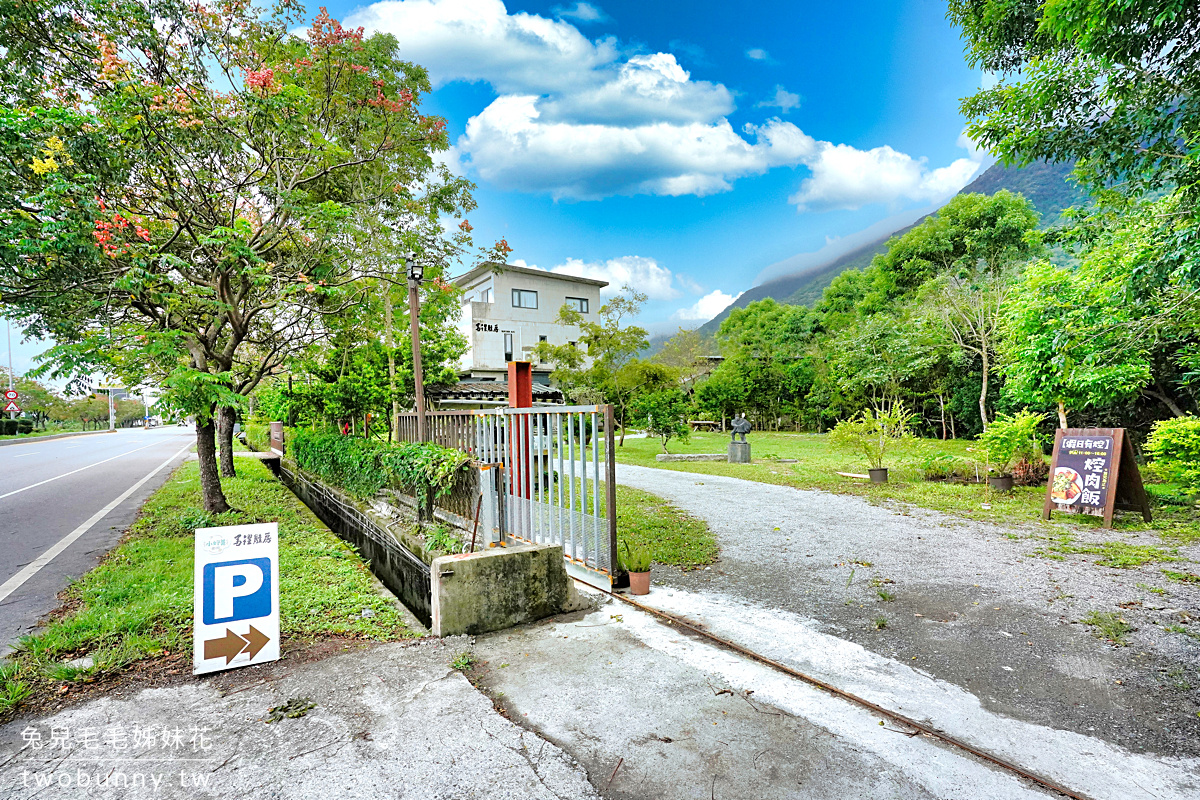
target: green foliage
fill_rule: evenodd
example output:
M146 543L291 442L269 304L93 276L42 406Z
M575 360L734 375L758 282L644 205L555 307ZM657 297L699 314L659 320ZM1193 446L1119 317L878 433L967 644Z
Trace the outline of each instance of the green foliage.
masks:
M1155 474L1168 482L1179 484L1190 492L1200 492L1200 417L1186 416L1156 422L1145 447L1147 454L1153 459L1152 466Z
M470 460L466 453L429 442L389 444L327 431L297 430L290 440L290 452L301 468L363 498L372 498L384 487L413 492L422 508L451 492L463 469Z
M902 403L896 402L888 410L864 411L859 417L839 422L830 435L831 441L837 445L859 451L865 457L871 469L883 469L886 452L899 441L909 436L912 414L906 410Z
M636 544L631 545L628 540L623 539L619 541L618 560L620 568L627 572L640 573L649 571L652 563L652 555L649 547Z
M456 553L462 548L462 544L454 533L445 524L434 524L425 527L422 532L425 540L426 549L431 552L440 553Z
M1151 369L1144 342L1131 337L1130 317L1131 305L1125 298L1125 275L1112 276L1101 257L1087 257L1078 268L1060 268L1042 260L1031 265L1005 303L1003 360L1006 377L1005 393L1016 401L1048 409L1061 405L1065 410L1080 411L1093 407L1111 405L1134 397L1151 380Z
M667 453L667 444L673 438L686 442L690 435L690 428L688 418L691 406L683 392L676 386L639 397L635 402L637 414L646 419L647 433L660 439L664 453Z
M470 669L475 662L474 655L469 651L463 651L455 656L450 665L452 669L463 671Z
M1009 475L1015 462L1023 455L1035 450L1040 457L1041 448L1036 439L1037 429L1045 416L1025 410L1011 415L999 414L978 439L985 449L989 466L995 468L1000 475Z

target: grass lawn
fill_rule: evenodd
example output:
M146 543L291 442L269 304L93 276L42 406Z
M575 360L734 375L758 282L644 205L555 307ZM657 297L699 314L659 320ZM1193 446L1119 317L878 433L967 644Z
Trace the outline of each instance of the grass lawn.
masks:
M969 485L925 480L921 462L934 455L945 454L981 461L985 458L977 442L962 440L915 439L900 444L884 458L889 471L889 483L877 486L865 480L841 477L838 472L866 474L866 464L857 452L833 446L826 435L758 432L749 434L754 463L745 465L716 462L657 463L654 456L663 451L657 439L626 439L624 447L617 447L617 461L623 463L704 474L724 475L772 484L858 495L876 502L894 500L970 518L1001 522L1032 522L1040 520L1045 487L1017 487L1011 495L994 493L985 485ZM1190 505L1178 505L1154 498L1170 498L1171 490L1151 491L1154 520L1148 527L1139 515L1119 512L1114 521L1116 530L1153 530L1169 544L1200 543L1200 512ZM668 446L671 453L724 453L730 436L722 433L693 433L688 442L671 441ZM1099 517L1075 517L1068 522L1081 528L1100 528ZM1171 553L1158 547L1153 553L1140 553L1144 560L1171 560ZM1046 552L1068 552L1071 542L1054 541ZM1057 522L1067 521L1058 513L1052 518ZM796 463L781 463L778 459L796 459Z
M706 523L689 515L658 496L631 487L617 486L618 538L632 546L648 546L653 562L689 569L711 564L717 556L717 542Z
M66 591L65 603L42 632L22 638L14 655L0 666L0 718L30 695L69 691L73 684L100 681L147 659L186 654L184 667L191 672L194 528L273 521L279 522L281 630L284 640L305 640L330 635L382 641L420 635L407 628L394 604L377 592L372 575L357 553L330 531L258 461L238 459L238 477L222 481L230 505L242 510L213 517L203 512L197 462L186 462L148 501L124 540L95 568ZM95 663L90 666L68 666L65 662L89 655ZM375 616L361 617L363 609L372 609Z

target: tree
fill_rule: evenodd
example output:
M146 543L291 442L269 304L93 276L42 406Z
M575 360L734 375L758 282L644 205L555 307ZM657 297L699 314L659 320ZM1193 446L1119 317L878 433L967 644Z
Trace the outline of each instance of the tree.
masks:
M43 79L12 62L31 53L28 43L4 51L3 71L19 74L23 104L0 115L0 150L6 157L0 223L7 235L1 255L0 295L16 307L29 333L54 337L53 367L60 375L115 368L133 385L159 373L166 404L195 417L205 506L216 513L227 508L216 466L213 420L218 408L233 408L270 367L239 359L248 340L270 352L281 315L337 315L362 299L365 270L358 262L353 233L365 208L389 208L410 249L425 252L430 221L463 209L470 185L434 164L433 153L448 146L444 120L419 114L417 99L430 88L424 69L397 59L395 38L346 30L322 11L303 37L289 32L297 18L287 1L266 15L240 1L215 10L158 0L95 6L86 0L67 0L43 21L24 13L5 33L0 45L22 35L34 44Z
M627 377L619 379L622 372L648 344L646 329L627 323L639 314L647 296L626 285L621 292L599 308L598 321L590 320L574 309L564 305L555 320L561 324L577 326L581 331L579 341L583 350L571 344L555 345L542 341L533 349L537 360L555 365L550 378L574 401L600 402L606 400L614 404L617 418L622 428L619 445L623 445L629 403L639 385Z
M671 337L651 360L675 371L686 393L692 394L697 384L712 373L715 367L712 357L717 351L715 343L701 335L698 331L680 329L677 334Z
M1124 290L1122 283L1098 274L1086 264L1074 269L1058 268L1044 261L1031 265L1005 306L1003 362L1008 380L1004 390L1017 401L1042 408L1055 407L1060 428L1067 428L1068 412L1109 404L1136 397L1151 378L1150 365L1143 344L1127 336L1130 320L1127 307L1122 301Z
M1035 160L1078 161L1077 172L1099 192L1117 185L1132 195L1182 186L1193 209L1200 189L1200 107L1193 101L1200 93L1200 7L1196 3L1158 0L1121 0L1103 3L1092 0L950 0L948 18L961 28L969 65L1000 76L998 82L961 102L971 137L1010 163L1027 164Z
M674 437L686 442L691 434L688 419L690 404L684 394L677 386L673 386L644 394L637 399L636 404L639 415L646 416L648 433L660 439L664 454L667 453L667 444Z

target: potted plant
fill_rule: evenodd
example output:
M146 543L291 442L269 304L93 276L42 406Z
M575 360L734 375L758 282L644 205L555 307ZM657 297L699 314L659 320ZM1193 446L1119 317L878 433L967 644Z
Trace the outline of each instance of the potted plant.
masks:
M630 594L635 595L647 595L649 591L652 558L648 548L642 545L630 546L626 540L621 540L618 555L619 566L628 573L630 582Z
M888 470L884 465L884 458L890 446L909 435L908 428L913 415L907 411L902 403L896 401L888 411L878 410L873 414L864 410L860 416L839 422L831 433L831 438L835 444L859 450L865 457L868 463L868 472L872 482L878 484L887 483Z
M1028 411L1023 411L1012 415L999 414L980 436L980 441L986 452L989 469L995 468L997 474L988 476L988 484L996 491L1007 492L1012 490L1014 483L1012 469L1021 456L1035 448L1040 454L1040 448L1035 439L1037 428L1045 416Z

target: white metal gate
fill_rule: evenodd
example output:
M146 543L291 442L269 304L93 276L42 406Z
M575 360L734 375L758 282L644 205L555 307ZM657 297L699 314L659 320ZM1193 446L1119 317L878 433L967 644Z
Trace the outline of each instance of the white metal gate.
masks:
M507 408L472 412L475 419L473 456L481 463L498 465L500 481L496 491L500 515L499 528L506 535L523 542L561 545L570 573L589 583L610 589L617 571L617 532L613 408L609 405Z

